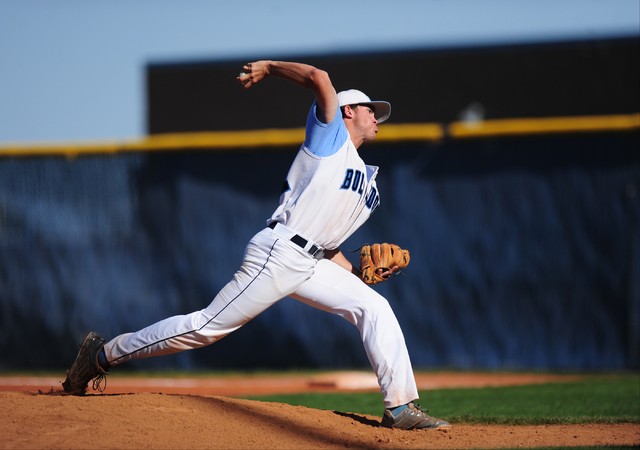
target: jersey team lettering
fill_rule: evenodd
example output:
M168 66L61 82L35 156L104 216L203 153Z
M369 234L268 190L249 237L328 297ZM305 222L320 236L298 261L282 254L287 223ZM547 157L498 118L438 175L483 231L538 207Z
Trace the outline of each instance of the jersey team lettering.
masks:
M361 195L363 194L365 179L365 174L359 170L350 168L346 170L345 177L340 189L351 190ZM367 207L373 211L379 205L379 196L375 187L372 187L365 203Z

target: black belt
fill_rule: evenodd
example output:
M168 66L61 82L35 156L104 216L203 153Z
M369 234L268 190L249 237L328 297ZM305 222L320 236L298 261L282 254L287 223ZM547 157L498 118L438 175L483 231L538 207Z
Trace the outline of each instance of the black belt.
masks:
M324 255L324 253L322 249L313 244L309 249L308 252L310 255L317 259L321 259ZM308 243L306 239L296 234L289 240L304 249ZM273 230L278 222L273 221L267 226Z

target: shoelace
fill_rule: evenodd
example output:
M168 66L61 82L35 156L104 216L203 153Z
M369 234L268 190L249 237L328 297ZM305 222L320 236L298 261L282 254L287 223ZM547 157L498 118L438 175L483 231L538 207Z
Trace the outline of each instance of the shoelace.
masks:
M107 386L107 382L106 375L104 374L99 374L93 381L93 390L97 390L102 393L103 393ZM101 386L101 385L104 380L104 386Z
M421 405L417 404L413 403L413 407L412 409L417 413L425 416L428 417L428 410L424 410L419 406Z

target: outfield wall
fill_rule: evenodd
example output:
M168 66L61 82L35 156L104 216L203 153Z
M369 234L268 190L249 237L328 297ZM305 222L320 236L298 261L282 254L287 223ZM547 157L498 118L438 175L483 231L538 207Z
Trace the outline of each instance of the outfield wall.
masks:
M341 247L347 253L364 242L391 241L411 249L412 260L404 275L374 287L389 299L404 330L415 367L511 369L605 369L638 367L640 297L639 290L639 137L637 125L628 131L510 136L471 139L395 140L362 147L362 155L368 163L382 166L378 180L382 204L369 221ZM80 340L92 328L107 338L119 333L136 330L162 318L204 308L239 266L245 244L277 206L279 190L298 145L231 148L181 148L175 144L161 150L115 147L115 153L49 149L0 158L0 370L64 368L73 360ZM205 349L131 363L129 367L179 368L183 369L330 368L368 367L357 330L345 321L286 298L232 335Z

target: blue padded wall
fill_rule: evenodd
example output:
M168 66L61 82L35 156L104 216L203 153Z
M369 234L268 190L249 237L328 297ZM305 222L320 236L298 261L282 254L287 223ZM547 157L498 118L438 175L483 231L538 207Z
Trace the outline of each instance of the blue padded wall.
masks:
M639 326L638 219L639 141L637 133L503 139L421 145L369 145L360 150L366 162L380 166L381 207L341 248L354 263L357 255L349 252L365 242L390 241L410 249L412 260L404 275L375 287L390 301L401 323L415 367L593 369L638 367ZM0 158L0 369L66 368L72 361L85 332L94 329L106 338L145 326L160 319L205 307L239 267L246 243L276 207L280 189L296 148L230 152L184 151L137 153L106 156ZM357 330L343 320L286 298L233 334L205 349L128 363L125 367L200 369L309 368L368 367Z

